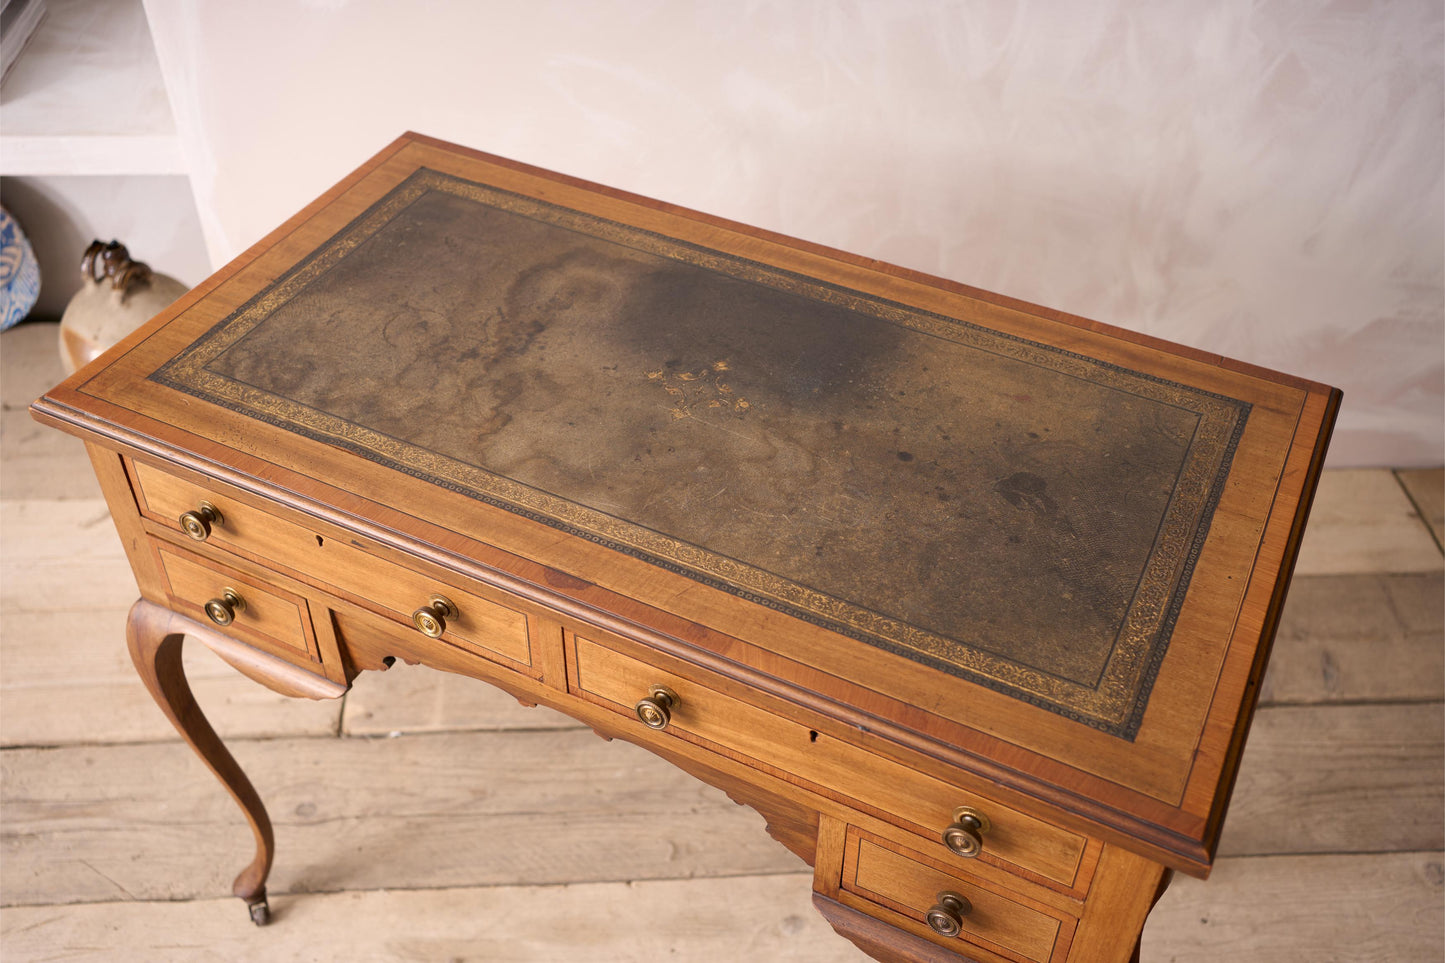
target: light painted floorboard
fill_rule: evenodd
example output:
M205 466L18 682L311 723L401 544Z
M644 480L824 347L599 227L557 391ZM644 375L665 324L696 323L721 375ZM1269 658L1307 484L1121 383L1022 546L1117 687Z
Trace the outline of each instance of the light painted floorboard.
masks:
M1220 860L1208 881L1178 877L1152 914L1143 936L1142 959L1148 963L1428 963L1442 959L1442 933L1445 929L1445 891L1442 887L1442 852L1371 855L1290 856Z
M1399 575L1371 574L1296 577L1291 586L1262 687L1261 704L1363 701L1441 700L1445 695L1445 626L1442 622L1445 576L1436 572Z
M310 739L232 740L231 749L265 800L276 830L279 859L267 888L273 892L552 883L797 872L804 864L768 837L761 816L650 754L620 740L606 744L589 730L443 733L397 739ZM143 900L193 899L229 890L230 878L250 860L251 837L228 795L182 744L163 744L6 751L0 776L6 820L0 838L0 884L8 904L107 901L124 895Z
M1444 565L1440 548L1412 502L1392 472L1372 468L1323 472L1294 572L1297 576L1372 572L1389 573L1440 571Z
M1256 714L1220 845L1222 855L1409 851L1445 849L1445 714L1440 703L1267 707Z
M229 963L312 963L319 960L363 963L593 963L674 959L701 961L795 961L799 963L862 963L866 958L831 930L810 904L811 873L778 876L515 887L354 892L276 899L274 924L260 930L250 925L234 900L95 904L58 911L43 907L8 910L0 919L7 961L72 960L123 963L222 961Z
M708 961L775 960L859 963L866 958L830 931L808 903L810 874L539 886L368 891L276 897L274 925L260 930L250 925L233 899L99 903L70 907L17 907L0 914L0 935L8 960L141 961L412 961L416 963L562 961L639 961L668 958ZM1210 881L1178 880L1155 910L1144 932L1143 959L1152 963L1334 963L1438 961L1442 913L1442 853L1409 854L1221 859ZM1352 893L1321 913L1321 894Z
M89 468L81 441L36 423L24 408L0 411L0 438L3 442L4 456L0 461L0 495L7 499L24 498L79 500L101 498L100 485Z
M282 856L270 886L274 892L541 883L786 872L801 868L797 859L769 840L759 816L648 753L620 741L604 743L586 729L440 733L396 739L303 739L233 740L233 750L269 806ZM0 759L0 800L6 815L0 839L0 885L10 903L88 902L128 895L137 899L191 899L215 892L248 860L249 836L219 786L181 744L165 743L6 752ZM1221 850L1227 855L1415 851L1445 848L1441 835L1442 717L1439 704L1268 709L1260 713Z
M1445 468L1400 470L1396 473L1423 519L1432 531L1438 544L1445 547Z
M427 668L399 662L383 672L366 672L358 676L346 698L343 733L351 737L480 729L487 730L503 729L578 728L582 724L545 707L524 707L506 692L465 677L435 672Z

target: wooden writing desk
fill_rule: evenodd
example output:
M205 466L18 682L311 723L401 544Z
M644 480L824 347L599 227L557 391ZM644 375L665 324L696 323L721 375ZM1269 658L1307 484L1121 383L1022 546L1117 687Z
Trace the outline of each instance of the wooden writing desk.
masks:
M333 699L361 672L403 660L475 677L645 747L763 813L772 836L816 867L814 903L836 929L878 959L1126 960L1170 870L1207 875L1340 393L1331 389L408 134L106 356L36 402L34 417L84 437L141 589L127 633L135 664L158 703L240 803L257 834L257 853L234 887L262 923L273 838L261 801L195 706L180 667L181 636L199 639L248 676L288 695Z

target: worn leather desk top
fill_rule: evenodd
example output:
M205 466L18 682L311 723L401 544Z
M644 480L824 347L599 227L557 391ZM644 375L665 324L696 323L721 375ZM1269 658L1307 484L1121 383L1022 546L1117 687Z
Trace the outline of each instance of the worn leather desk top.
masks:
M937 741L942 750L1023 775L1015 784L1099 801L1101 785L1119 791L1105 806L1210 849L1339 395L1329 389L513 164L409 135L255 249L232 275L193 295L126 345L131 357L76 388L158 449L196 453L261 487L306 492L305 478L350 495L327 506L435 546L432 528L521 557L743 643L691 642L787 683L791 664L841 680L826 698Z

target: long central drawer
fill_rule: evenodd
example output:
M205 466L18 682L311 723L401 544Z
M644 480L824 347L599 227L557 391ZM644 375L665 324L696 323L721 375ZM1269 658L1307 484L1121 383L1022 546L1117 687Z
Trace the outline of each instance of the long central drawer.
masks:
M568 682L580 696L631 716L639 702L660 686L676 697L664 731L750 758L817 788L845 788L849 804L861 803L883 818L937 841L936 856L967 864L944 847L940 834L952 822L955 807L967 805L987 815L989 823L980 860L1034 876L1064 891L1080 891L1088 885L1080 872L1089 839L973 792L963 790L886 758L719 691L722 685L697 667L658 668L659 659L643 661L620 650L632 644L595 632L599 641L574 635L571 640L573 678Z

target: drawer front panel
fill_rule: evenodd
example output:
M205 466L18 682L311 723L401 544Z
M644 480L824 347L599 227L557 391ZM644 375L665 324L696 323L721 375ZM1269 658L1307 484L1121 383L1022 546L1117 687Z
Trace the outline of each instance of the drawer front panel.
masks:
M574 635L575 685L578 693L631 716L635 706L657 684L672 690L678 697L668 729L726 748L820 787L834 788L884 816L900 818L910 830L937 841L937 856L965 865L971 861L954 855L941 843L942 830L952 822L954 807L967 805L982 811L991 820L980 859L1011 871L1021 870L1066 889L1087 885L1078 878L1087 838L981 796L951 786L887 758L827 736L751 704L738 700L676 672L664 671L592 640ZM689 674L706 675L689 666Z
M208 503L220 511L222 519L210 525L210 533L204 540L207 545L256 557L279 560L294 559L305 563L289 567L303 569L314 560L313 549L319 548L315 535L301 526L292 524L228 496L173 476L142 462L131 462L141 513L177 534L185 534L179 518L185 513L198 511L203 503Z
M1028 898L987 888L966 875L942 871L937 864L906 852L885 841L850 828L845 854L842 889L915 922L914 930L942 944L967 952L959 943L976 945L1000 954L1038 963L1048 963L1054 956L1062 935L1073 932L1072 919L1050 913L1044 906L1024 904ZM972 905L961 915L961 930L956 937L942 936L927 925L927 915L945 892L959 893Z
M446 639L478 654L529 668L532 662L525 615L482 595L484 588L465 588L456 584L460 579L439 580L387 561L336 537L327 537L244 502L137 462L133 466L143 515L177 533L184 533L179 517L206 502L220 512L220 521L213 524L205 544L268 564L279 565L295 577L326 583L324 587L385 608L392 617L410 626L413 613L439 593L454 603L459 614L446 620Z
M207 601L223 598L229 588L243 603L235 609L232 624L217 627L236 637L259 646L293 662L320 663L306 599L266 582L205 559L181 553L166 545L157 545L157 552L169 586L171 600L177 610L207 624L216 624L206 614Z
M532 664L526 618L522 613L493 602L474 593L340 546L340 550L364 556L365 572L374 573L374 580L364 591L353 589L356 594L382 605L411 627L411 614L426 603L433 594L441 594L456 606L457 614L447 619L444 638L477 654L495 659L496 655L523 667Z

